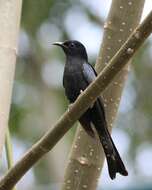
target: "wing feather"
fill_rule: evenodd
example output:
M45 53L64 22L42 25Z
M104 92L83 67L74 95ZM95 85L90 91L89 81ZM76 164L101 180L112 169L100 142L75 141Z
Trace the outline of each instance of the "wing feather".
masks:
M94 81L97 75L97 74L93 67L91 67L93 66L87 63L84 63L83 66L83 73L85 81L89 84L88 85L93 81Z

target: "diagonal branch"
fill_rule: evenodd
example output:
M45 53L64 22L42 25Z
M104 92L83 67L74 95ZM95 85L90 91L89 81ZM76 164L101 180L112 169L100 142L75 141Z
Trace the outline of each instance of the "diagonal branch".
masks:
M55 124L53 129L48 131L21 159L16 164L13 168L9 170L7 174L1 179L0 184L0 190L11 190L12 188L27 171L45 154L55 146L55 145L71 127L74 123L87 109L91 104L109 84L120 70L126 65L129 60L139 48L143 43L147 37L151 34L152 30L152 10L147 17L142 23L132 34L125 43L111 60L109 63L98 76L94 82L85 90L70 108L70 110L66 111L61 117L57 123Z

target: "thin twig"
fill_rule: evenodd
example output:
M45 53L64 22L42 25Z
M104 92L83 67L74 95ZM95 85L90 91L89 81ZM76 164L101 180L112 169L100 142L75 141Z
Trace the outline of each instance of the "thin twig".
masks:
M9 170L7 174L1 179L0 184L0 190L11 190L12 188L27 171L45 154L52 149L55 145L71 127L74 123L87 109L91 104L109 84L120 70L126 65L129 60L139 48L143 43L147 37L151 34L152 30L152 10L147 17L142 23L132 34L126 42L120 49L105 68L99 75L96 79L80 96L72 106L70 106L70 109L64 113L58 121L54 126L53 129L51 129L24 155L16 164L13 168Z
M6 132L5 145L6 154L8 169L10 169L13 165L13 161L12 146L10 136L9 130L8 128Z
M11 139L10 134L9 128L7 128L5 140L5 146L6 156L8 168L9 170L12 166L13 168L13 152ZM15 186L12 190L16 190Z

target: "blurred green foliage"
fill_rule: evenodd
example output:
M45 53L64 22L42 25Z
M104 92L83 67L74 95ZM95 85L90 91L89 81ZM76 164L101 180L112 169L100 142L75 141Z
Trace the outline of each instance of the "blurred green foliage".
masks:
M58 73L62 73L63 71L64 58L60 51L51 46L52 41L62 41L71 38L71 35L68 31L66 23L66 19L68 11L75 7L82 10L87 16L89 24L94 22L95 26L102 27L103 19L89 8L83 1L75 0L76 1L68 0L63 1L59 0L54 1L52 0L25 0L23 3L21 25L22 26L20 34L19 53L17 64L14 87L12 102L9 125L14 136L16 138L24 142L28 146L29 146L38 140L43 133L56 121L66 108L68 103L64 95L64 91L62 85L62 77L57 77ZM138 155L140 146L146 143L151 144L152 140L152 99L152 87L151 83L152 75L152 70L151 41L148 41L139 51L133 61L129 78L125 91L129 94L128 99L122 99L126 102L123 106L131 102L131 106L127 109L120 110L119 118L116 124L129 138L129 147L125 155L127 158L133 171L136 175L136 180L142 180L143 183L152 176L141 175L141 168L137 164ZM52 181L60 181L64 170L65 165L58 167L62 157L64 163L67 158L68 151L65 151L66 147L70 147L74 135L75 129L74 127L64 138L64 143L59 143L59 152L56 148L54 151L55 156L50 155L50 156L41 160L35 167L34 174L36 183L41 184L48 184ZM50 41L46 47L45 39L50 39ZM72 22L70 27L75 27L75 21ZM93 62L95 62L95 57L93 57Z

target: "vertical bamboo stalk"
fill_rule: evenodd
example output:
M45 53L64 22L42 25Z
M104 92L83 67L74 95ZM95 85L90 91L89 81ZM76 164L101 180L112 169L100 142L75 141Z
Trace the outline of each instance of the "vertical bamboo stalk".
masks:
M75 190L87 189L88 190L95 190L97 186L97 182L104 162L104 155L101 146L99 142L92 139L87 135L80 126L77 131L73 145L71 151L68 164L65 173L64 179L64 183L62 187L62 190L70 189ZM108 62L113 56L125 41L140 21L141 16L144 4L144 0L113 0L111 6L107 20L104 26L104 35L103 40L97 61L96 65L96 69L98 73L105 67ZM112 128L112 125L115 119L125 81L128 74L128 66L126 66L116 77L110 86L106 90L103 94L106 112L108 124L110 129Z
M17 50L17 42L19 27L22 0L1 0L0 3L0 155L1 153L4 142L5 132L7 128L8 124L8 120L10 107L12 90L14 74L15 70L15 66Z

